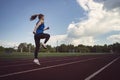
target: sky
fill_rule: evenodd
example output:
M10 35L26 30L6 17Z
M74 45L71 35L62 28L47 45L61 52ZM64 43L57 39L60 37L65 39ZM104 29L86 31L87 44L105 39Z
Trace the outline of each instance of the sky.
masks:
M75 46L79 44L90 45L95 45L99 44L100 45L107 44L111 44L115 42L120 42L120 1L118 0L69 0L8 0L0 0L0 46L9 47L18 46L20 42L21 43L23 42L30 43L34 44L34 36L32 33L35 25L38 20L30 21L30 16L36 14L41 13L45 15L45 27L49 26L51 30L49 30L44 33L48 33L52 36L51 37L48 43L49 44L55 47L58 40L59 45L64 43L65 44L71 44L75 45Z

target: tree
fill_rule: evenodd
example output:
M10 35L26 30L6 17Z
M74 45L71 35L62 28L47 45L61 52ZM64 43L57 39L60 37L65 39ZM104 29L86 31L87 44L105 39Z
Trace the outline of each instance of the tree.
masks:
M67 45L67 52L75 52L75 48L74 45L70 44L71 45Z
M41 46L40 48L40 52L53 52L57 51L62 52L79 52L83 53L90 52L97 52L95 53L103 52L101 53L105 52L120 53L120 43L113 43L115 44L108 45L106 44L102 46L100 45L89 46L81 45L81 44L77 46L75 46L71 44L68 45L64 44L60 44L62 45L55 47L50 46L52 45L47 45L48 50L47 48L47 50L42 48ZM33 52L34 50L34 44L33 46L30 42L29 44L25 43L20 43L18 47L18 51L21 52ZM4 51L5 50L4 47L0 46L0 51Z
M18 51L22 53L23 52L29 52L29 53L34 51L34 45L33 45L30 43L26 44L28 43L20 43L18 47Z
M86 46L82 45L78 45L77 49L79 49L76 51L83 53L90 52L90 49Z
M27 43L20 43L18 47L18 51L22 52L20 53L27 51L26 48L27 50Z
M106 43L103 47L103 52L109 52L110 51L107 44Z
M67 52L67 46L65 44L61 44L58 48L58 51L61 52Z
M55 52L56 51L54 47L53 48L49 45L45 45L47 46L47 49L45 49L42 47L40 48L40 52Z
M120 43L115 43L112 45L112 49L114 53L120 53Z
M47 45L47 50L50 52L55 52L56 50L56 48L51 46L52 45Z
M34 51L34 44L33 46L30 42L28 45L27 43L27 52L31 53L32 52Z
M14 48L5 48L5 53L11 53L15 51Z
M0 52L4 52L5 48L4 50L4 47L0 46Z

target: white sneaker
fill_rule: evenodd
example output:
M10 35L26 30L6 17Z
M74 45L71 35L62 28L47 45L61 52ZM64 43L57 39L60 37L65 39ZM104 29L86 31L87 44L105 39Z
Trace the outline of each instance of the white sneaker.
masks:
M46 49L47 49L46 44L42 43L42 47Z
M33 61L35 64L40 65L40 63L38 59L34 59Z

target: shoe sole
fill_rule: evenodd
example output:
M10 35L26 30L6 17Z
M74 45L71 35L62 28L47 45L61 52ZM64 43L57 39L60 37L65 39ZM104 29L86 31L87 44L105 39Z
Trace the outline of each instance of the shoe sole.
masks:
M35 63L36 65L40 65L42 64L37 64L37 63L33 61L33 63Z
M47 49L47 47L44 47L43 43L42 46L44 49Z

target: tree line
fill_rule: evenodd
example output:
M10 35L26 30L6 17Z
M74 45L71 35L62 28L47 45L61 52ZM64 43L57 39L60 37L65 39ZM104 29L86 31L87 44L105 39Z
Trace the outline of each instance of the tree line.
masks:
M79 44L81 45L76 46L69 44L71 45L67 45L63 44L57 47L56 48L58 52L74 52L87 53L89 52L94 53L106 53L104 52L109 53L109 52L112 53L119 53L120 51L120 43L116 43L108 45L106 44L102 46L101 45L87 46L83 45Z
M60 44L62 45L55 47L50 46L52 45L47 45L48 50L47 48L47 50L42 48L41 46L40 48L40 52L68 52L72 53L70 52L83 53L90 53L88 52L95 53L105 53L103 52L110 53L108 52L115 53L120 53L120 43L116 43L108 45L106 44L102 46L102 45L87 46L81 44L77 46L75 46L71 44L68 45L64 44ZM27 52L31 53L34 52L35 46L30 43L29 44L25 43L20 43L17 49L11 48L5 48L1 46L0 47L0 52L5 52L9 53L17 51L18 52Z

